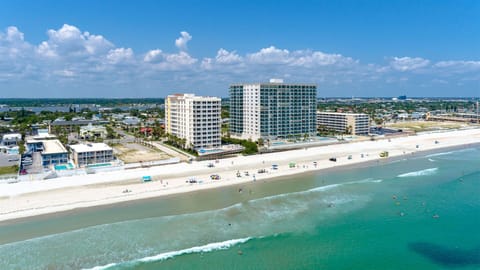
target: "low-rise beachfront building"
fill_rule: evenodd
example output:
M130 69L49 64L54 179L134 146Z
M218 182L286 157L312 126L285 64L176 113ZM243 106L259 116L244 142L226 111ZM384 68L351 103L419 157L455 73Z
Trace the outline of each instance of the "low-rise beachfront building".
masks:
M88 140L93 140L99 138L105 139L107 136L107 131L105 126L95 126L91 124L90 124L86 126L80 127L79 136L81 139Z
M141 124L141 119L137 117L133 116L126 116L121 122L122 127L126 128L137 127Z
M10 146L14 146L18 145L18 141L19 143L22 139L22 135L18 133L14 133L12 134L4 134L2 138L1 145L9 147Z
M95 119L89 120L85 119L75 118L71 120L65 120L61 118L55 120L49 124L49 133L54 133L58 130L65 130L69 132L73 132L78 131L77 127L78 128L82 126L93 125L104 125L109 123L109 121L105 120Z
M113 149L105 143L89 143L85 144L81 144L71 145L69 147L71 150L71 158L74 164L78 167L84 167L89 165L110 163L114 160Z
M217 148L221 146L221 99L217 97L210 97L196 96L193 94L175 94L167 96L165 100L165 130L167 134L171 134L179 138L186 140L186 148L191 146L196 150Z
M318 127L323 127L334 130L338 132L343 134L360 135L368 135L369 131L369 117L367 114L357 113L349 113L327 112L322 112L318 111L317 114L317 123Z
M68 162L68 152L61 142L57 139L40 140L36 139L27 140L27 152L36 153L40 153L41 159L41 164L44 168L48 168L50 165L67 164Z
M287 138L291 136L305 136L305 134L313 137L316 133L316 100L317 89L316 84L285 83L280 79L271 79L269 83L260 83L232 84L229 89L230 99L230 123L229 128L231 136L243 139L259 140L259 138L270 139Z

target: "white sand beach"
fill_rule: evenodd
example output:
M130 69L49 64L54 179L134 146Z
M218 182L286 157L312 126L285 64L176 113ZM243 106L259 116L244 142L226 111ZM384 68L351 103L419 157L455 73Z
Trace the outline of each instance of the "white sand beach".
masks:
M345 165L352 165L367 161L380 160L387 160L392 157L409 156L417 152L480 143L480 129L469 129L417 135L413 136L378 140L346 143L273 153L222 159L217 162L211 161L201 161L190 164L184 163L147 168L107 172L89 175L75 176L38 181L31 181L8 184L0 183L0 221L53 213L85 207L91 207L95 206L193 191L275 178ZM146 175L151 176L154 181L144 183L140 179ZM389 158L380 158L379 154L384 151L389 151ZM221 180L210 180L210 174L219 174ZM258 169L266 169L267 173L258 173ZM195 179L198 183L186 183L190 179ZM297 164L293 169L289 167L290 162ZM336 157L336 163L328 160L332 157ZM273 164L279 165L277 170L272 169ZM214 163L215 167L208 167L208 163ZM241 172L241 177L237 177L237 171ZM244 175L247 170L249 175Z

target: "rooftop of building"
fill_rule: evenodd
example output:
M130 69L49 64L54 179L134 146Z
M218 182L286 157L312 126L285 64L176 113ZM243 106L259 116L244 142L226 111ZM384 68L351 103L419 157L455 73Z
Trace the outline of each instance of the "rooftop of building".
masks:
M106 124L109 122L106 120L95 120L77 119L73 119L69 121L67 120L58 119L50 123L52 126L79 125L98 124Z
M342 112L331 112L321 111L317 111L317 114L326 114L343 115L352 115L356 116L360 115L365 116L363 115L368 116L367 114L363 113L358 113Z
M85 144L81 144L71 145L69 147L74 151L78 153L87 152L107 151L112 150L112 148L106 144L104 143L89 143Z
M137 117L133 116L126 116L122 121L123 124L128 125L138 125L141 121L141 119Z
M244 83L235 83L231 84L231 86L235 86L254 85L275 85L296 86L318 86L314 83L285 83L283 79L270 79L269 82L264 82Z
M167 98L174 99L190 99L199 100L203 100L210 99L208 100L214 99L220 101L221 99L222 98L211 96L200 96L190 93L175 93L177 94L168 95Z
M28 137L27 140L27 142L34 140L39 141L52 139L56 139L57 137L58 136L49 133L48 130L49 129L40 129L37 131L37 135Z
M3 136L3 140L21 140L22 137L20 133L12 133L10 134L4 134Z
M86 126L81 127L80 130L83 131L91 131L106 130L106 127L102 125L92 125L91 123Z
M42 142L44 147L44 152L43 150L42 154L52 154L63 153L67 153L67 151L63 145L59 140L55 139L56 140L45 140L40 142Z

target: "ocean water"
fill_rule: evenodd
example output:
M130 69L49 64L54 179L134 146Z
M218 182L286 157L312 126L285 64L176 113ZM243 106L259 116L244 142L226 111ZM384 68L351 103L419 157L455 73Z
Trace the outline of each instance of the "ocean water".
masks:
M480 147L453 150L394 161L382 161L367 167L353 168L294 177L280 181L263 181L221 189L84 210L12 223L0 224L0 269L423 269L480 269Z

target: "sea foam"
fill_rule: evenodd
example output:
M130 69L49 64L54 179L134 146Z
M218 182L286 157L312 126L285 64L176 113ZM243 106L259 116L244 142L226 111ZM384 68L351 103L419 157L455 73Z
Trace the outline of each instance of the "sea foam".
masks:
M158 254L153 256L149 256L129 262L124 262L130 264L134 264L148 262L153 262L165 260L178 256L186 254L199 253L203 253L215 251L220 250L224 250L236 245L244 243L253 238L248 237L246 238L234 239L221 242L216 242L203 245L180 250L167 252ZM124 263L112 263L102 266L96 266L85 270L104 270L112 267L117 266Z
M365 179L340 183L321 186L310 189L304 191L300 191L269 196L249 201L251 203L259 202L269 200L277 199L285 197L290 197L298 195L302 195L312 193L318 192L325 191L337 188L342 186L355 184L370 183L379 183L383 181L382 179L376 179L369 178ZM232 206L232 207L236 206L240 206L242 204L237 204Z
M209 252L217 250L222 250L227 249L238 244L244 243L250 240L252 238L248 237L246 238L234 239L221 242L210 243L202 246L193 247L177 251L173 251L159 254L154 256L147 257L137 260L140 262L148 262L165 260L171 258L181 255L185 254L198 253L202 253Z
M416 171L406 173L398 175L397 177L401 178L408 177L424 176L431 175L435 174L438 169L439 168L430 168L428 169L427 169Z
M428 158L432 157L436 157L446 155L453 154L454 152L455 151L451 151L447 152L444 152L431 154L424 156Z
M376 179L369 178L361 180L347 182L322 186L304 191L305 192L312 192L323 191L328 190L346 185L358 184L365 183L379 183L383 181L382 179Z

